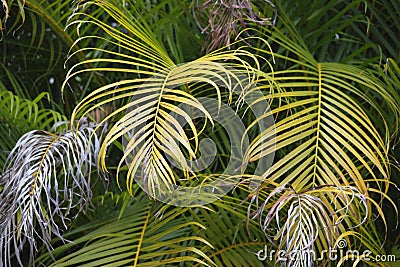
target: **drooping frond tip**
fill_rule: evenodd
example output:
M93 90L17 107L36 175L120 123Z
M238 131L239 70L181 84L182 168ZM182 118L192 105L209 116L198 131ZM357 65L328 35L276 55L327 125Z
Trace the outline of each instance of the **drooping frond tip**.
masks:
M343 242L347 242L348 238L353 235L352 229L365 223L369 215L367 201L371 200L367 195L360 192L356 187L324 186L307 190L300 193L295 192L291 186L281 185L271 192L266 199L254 213L254 217L258 217L260 225L266 236L272 243L276 242L279 252L275 256L276 261L285 263L285 266L313 266L316 259L324 256L319 247L322 244L330 248L338 249L337 241L344 237ZM378 210L380 206L374 203L375 206ZM253 198L252 203L257 198ZM354 226L355 222L359 225Z
M239 38L243 40L241 36L241 31L247 29L249 24L260 26L274 26L277 18L277 9L273 3L267 0L264 1L274 10L274 17L270 18L262 17L255 9L257 8L249 0L245 1L232 0L224 1L202 1L196 0L193 6L193 15L198 26L201 30L203 34L208 34L207 51L212 51L225 46L229 47L232 43L232 40Z
M69 222L88 206L92 197L91 186L91 178L92 168L96 163L99 146L99 140L92 127L84 126L77 130L69 131L59 134L36 130L29 132L22 136L10 154L4 171L0 178L0 184L4 186L0 194L0 266L11 266L11 258L13 253L22 267L21 254L22 249L27 242L30 248L30 260L32 260L39 240L50 249L52 234L63 240L61 234L68 226Z

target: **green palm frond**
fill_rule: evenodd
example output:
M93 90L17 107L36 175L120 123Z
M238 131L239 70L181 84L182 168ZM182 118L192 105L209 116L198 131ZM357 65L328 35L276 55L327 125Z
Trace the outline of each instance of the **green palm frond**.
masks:
M223 201L216 202L207 207L180 208L155 205L153 201L143 198L144 194L139 192L136 198L120 204L125 207L123 213L118 215L118 209L112 212L108 210L114 206L114 200L110 202L108 197L102 198L102 205L96 205L96 213L101 213L99 220L84 223L79 227L66 233L64 238L72 241L54 249L51 255L44 253L35 262L49 266L125 266L129 265L140 266L263 266L267 263L272 266L271 260L263 261L260 250L265 251L265 247L274 248L263 235L256 222L246 221L247 204L240 203L240 198L234 197L224 197ZM103 208L107 210L107 215L102 214ZM57 238L52 241L57 243ZM116 199L121 199L115 195ZM113 205L109 206L109 202ZM55 261L50 257L54 257Z
M395 97L395 102L400 103L400 94L398 93L400 88L400 68L399 63L396 63L393 58L388 58L385 63L378 67L377 70L379 77L384 81L386 86L386 90L394 97ZM387 120L391 121L393 126L398 126L396 122L398 118L391 116L387 116ZM397 133L396 129L392 129L394 130L394 134Z
M87 223L69 232L64 238L69 239L73 238L72 242L59 247L53 250L52 254L56 260L54 262L49 254L37 259L37 263L46 264L46 266L167 266L186 266L196 263L206 266L215 266L208 256L201 250L202 246L212 246L203 238L198 236L196 232L203 231L204 227L198 222L186 219L182 215L188 212L188 208L165 208L163 213L159 206L141 194L126 207L122 216L118 219L117 212L110 217Z
M65 31L68 19L75 12L74 4L70 1L18 1L9 1L9 6L11 15L3 32L3 37L0 43L1 58L0 69L0 78L8 89L20 97L32 99L44 91L49 92L54 100L46 106L69 115L74 106L86 94L92 84L98 85L104 82L102 77L95 74L87 76L82 75L68 82L74 90L74 94L66 90L62 95L59 91L66 74L64 61L76 38L75 31ZM86 54L77 52L76 57L80 60L86 59ZM96 44L100 47L104 45L99 40ZM98 11L94 16L102 16ZM103 16L104 21L108 19ZM83 26L81 31L85 31ZM85 46L85 42L80 43Z
M77 131L67 131L59 135L48 132L36 130L29 132L20 138L16 145L9 155L5 169L0 178L0 183L3 187L0 193L0 212L1 216L0 225L0 255L1 263L9 267L13 253L21 265L21 252L25 244L29 243L30 257L32 261L38 240L42 241L50 251L51 236L55 235L61 238L61 233L67 228L70 221L89 205L92 196L90 178L93 166L97 160L96 156L99 148L99 140L91 127L83 126Z
M292 40L296 39L307 47L312 55L319 61L348 62L355 62L366 65L387 58L393 58L397 63L399 60L398 35L399 25L395 22L400 13L400 9L397 2L386 0L373 1L371 2L359 0L355 1L348 1L344 0L336 1L316 1L311 3L305 0L290 2L277 2L279 17L277 27L288 32ZM291 30L292 27L296 29L296 33Z
M362 38L366 40L366 42L372 42L378 44L384 57L387 58L393 58L398 64L400 61L400 45L399 47L400 39L398 34L396 33L400 31L400 25L395 22L397 17L400 15L400 9L398 2L386 0L380 0L369 3L365 1L365 5L359 7L360 9L365 12L368 17L368 23L364 23L364 25L358 26L352 25L353 30Z
M69 1L51 4L49 3L39 3L40 1L18 1L10 1L10 11L12 15L7 23L7 29L4 30L2 41L0 42L2 58L0 77L7 87L20 97L29 98L33 98L46 88L48 92L52 92L61 80L59 73L63 71L63 59L68 48L72 44L72 40L63 30L63 20L67 20L61 13L69 12ZM59 101L58 96L59 94L53 94L54 99ZM13 79L18 81L19 86L12 82ZM48 83L51 78L52 82ZM18 3L18 7L14 6Z
M345 62L364 64L370 63L379 60L380 55L379 44L374 43L364 37L367 35L368 17L364 10L366 2L361 0L353 1L340 1L312 2L302 0L291 3L287 2L277 3L279 16L277 28L287 33L293 41L297 40L301 45L308 50L318 61ZM371 57L365 57L367 53Z
M191 9L192 1L180 0L172 0L170 1L160 1L151 3L143 1L136 1L135 4L138 5L141 10L146 10L146 12L142 12L142 16L152 28L152 31L157 38L163 42L169 55L174 62L185 62L190 61L198 57L204 41L201 37L200 29L196 28L193 21Z
M66 117L50 109L40 109L37 102L41 102L49 94L45 93L41 94L33 100L22 99L15 95L11 92L6 90L0 81L0 104L2 108L0 112L0 125L2 134L0 138L0 142L3 152L0 156L0 166L3 167L8 154L21 136L29 131L36 129L45 130L50 130L57 122L66 121Z
M198 234L208 241L213 247L207 247L203 245L202 251L206 253L217 266L273 266L273 258L268 256L273 255L269 252L276 247L264 236L262 231L255 220L247 220L247 205L241 202L242 195L238 193L233 196L224 196L222 200L213 203L204 208L196 208L190 210L191 215L189 218L202 223L206 228ZM200 264L196 264L193 266L200 266Z

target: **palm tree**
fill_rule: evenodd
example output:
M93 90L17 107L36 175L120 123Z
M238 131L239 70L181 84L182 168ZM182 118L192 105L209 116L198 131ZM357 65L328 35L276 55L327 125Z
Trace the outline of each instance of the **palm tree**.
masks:
M381 10L390 9L389 16L396 17L398 6L384 1L363 6L363 1L296 2L291 4L239 1L158 1L80 1L71 6L69 2L31 1L17 1L20 9L3 0L6 11L13 15L3 25L16 25L4 30L3 51L12 50L16 58L4 53L2 82L4 112L1 123L11 133L1 138L4 151L10 149L1 179L0 196L0 257L3 265L26 264L61 266L200 266L263 266L276 263L291 266L302 266L355 263L380 264L371 260L382 255L397 252L384 249L399 241L399 234L387 237L397 221L397 174L391 157L395 156L399 125L399 73L397 49L388 44L393 35L385 26L391 22ZM14 67L21 68L33 55L43 57L46 68L15 72ZM330 260L323 252L330 249L353 251ZM39 87L46 82L61 86L64 97L52 86ZM65 57L69 68L66 73L59 64ZM6 34L14 29L21 40L16 40ZM41 100L46 95L53 97L48 105ZM307 257L300 257L305 252L313 252ZM201 142L202 137L214 143ZM54 38L45 37L47 30Z

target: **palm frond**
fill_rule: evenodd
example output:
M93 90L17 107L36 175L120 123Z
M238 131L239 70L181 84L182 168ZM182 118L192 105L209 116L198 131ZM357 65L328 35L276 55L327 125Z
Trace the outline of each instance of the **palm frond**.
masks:
M200 29L196 29L193 20L191 10L192 1L180 0L172 0L170 1L149 2L141 1L136 1L135 3L142 12L142 16L145 21L147 21L157 39L162 41L166 48L166 50L173 61L181 63L191 61L199 56L204 41L200 34Z
M37 102L41 102L49 94L45 93L42 93L33 100L22 99L5 89L4 86L0 81L0 104L2 108L0 112L0 125L2 134L0 139L0 143L3 151L0 156L0 167L3 168L8 154L21 136L29 131L36 129L43 130L49 130L57 123L66 120L66 117L50 109L40 109Z
M385 0L382 0L370 3L366 2L364 5L360 6L361 11L365 12L368 19L367 23L358 26L352 25L353 30L362 38L367 42L372 42L379 45L383 58L383 59L390 58L394 59L398 64L400 61L400 49L399 44L400 40L398 34L395 33L400 31L399 23L395 23L395 19L400 15L400 8L397 2Z
M202 231L198 234L210 243L213 247L207 247L203 245L202 251L204 251L217 266L273 266L273 258L270 258L270 251L275 249L274 245L264 236L262 231L255 221L247 221L247 205L240 202L246 190L236 193L232 196L225 196L220 200L208 205L207 208L196 208L190 210L191 216L187 218L200 222L207 228ZM196 264L193 266L200 266L200 264Z
M71 67L66 81L83 72L128 73L130 78L112 83L99 88L90 94L76 107L72 116L73 121L99 107L117 101L126 101L103 121L113 118L116 122L107 134L102 145L99 165L105 170L107 149L118 139L125 138L124 154L118 168L128 163L127 187L130 191L135 180L140 183L151 196L163 199L164 192L172 192L177 183L175 166L182 171L181 179L188 179L195 171L186 160L185 155L196 161L198 150L198 136L202 129L197 129L191 118L200 112L207 122L204 127L212 127L216 118L221 110L222 102L229 104L234 103L240 106L244 93L255 80L257 75L258 59L251 53L243 49L227 52L219 51L182 65L175 65L166 52L164 47L152 32L146 21L138 20L135 15L138 11L133 7L130 13L125 12L113 4L88 0L82 12L76 12L71 19L70 27L91 24L110 37L109 45L120 48L120 52L88 46L84 51L101 52L111 57L97 57L89 61L99 63L97 68L82 68L83 62ZM91 16L88 8L92 5L101 8L126 29L126 33ZM199 96L212 96L215 105L201 102ZM77 42L88 38L95 39L103 37L86 33ZM189 125L190 131L183 130L185 123ZM169 159L173 159L176 164L169 164ZM192 92L200 92L195 98ZM105 67L108 63L116 67ZM177 116L184 120L181 124ZM191 176L192 181L199 177ZM133 51L136 55L130 56ZM206 93L206 90L214 90Z
M122 9L117 5L109 2L95 1L80 1L76 11L71 15L67 27L75 29L79 38L74 42L77 51L72 51L68 58L70 60L75 57L80 53L89 54L96 58L88 59L72 66L69 71L63 87L74 77L82 73L95 71L107 73L111 71L115 74L125 72L132 74L138 74L147 75L159 72L166 68L173 66L174 64L168 56L165 48L159 40L155 37L146 21L141 19L140 12L136 7L135 3L129 1L128 6ZM104 22L93 14L97 10L101 10L116 24ZM96 46L90 45L90 40L94 43L99 40L103 40L105 44L101 46ZM112 63L126 67L114 68L104 67ZM99 63L91 68L87 68L87 63ZM87 45L82 45L79 50L79 46L82 42ZM114 47L118 47L117 51Z
M301 0L294 3L287 2L283 3L277 2L279 16L277 28L287 33L293 41L297 40L298 43L305 48L320 62L326 61L335 62L348 62L368 65L366 64L378 61L380 57L379 44L374 43L364 37L367 35L368 17L363 8L365 3L364 1L344 1L310 2ZM370 55L367 58L366 54Z
M142 194L136 199L132 199L118 220L118 211L114 212L113 216L84 224L68 233L65 238L72 239L72 242L56 248L53 252L54 262L49 255L44 255L36 261L49 266L124 266L130 265L135 266L186 266L197 263L207 266L215 266L208 256L200 248L204 246L211 246L206 240L195 233L204 229L202 225L195 221L185 219L183 215L189 211L184 208L164 208L157 205ZM196 244L198 241L201 245Z
M383 134L391 132L387 116L371 97L382 99L386 106L386 110L396 118L399 114L399 106L393 91L386 90L386 86L369 72L352 65L317 61L306 47L293 42L278 30L271 32L270 39L289 53L275 54L277 65L282 61L291 68L282 70L274 69L274 80L279 86L268 98L272 100L271 111L276 119L276 146L278 158L271 168L263 176L269 183L274 182L282 186L289 184L296 193L327 186L341 189L354 188L360 196L365 196L365 210L368 220L372 216L372 205L387 226L380 203L382 197L390 200L386 194L390 183L390 163L388 153L388 136ZM276 209L281 203L287 218L286 222L297 229L299 225L291 220L300 214L291 214L296 210L307 210L317 218L316 214L325 214L321 217L326 229L334 229L335 222L326 219L335 211L339 214L347 209L342 206L335 207L330 200L337 198L331 195L315 200L306 199L304 208L301 203L288 205L286 201L291 199L294 195L286 195L274 204ZM246 158L250 161L256 161L272 152L266 148L264 144L270 136L268 132L263 132L250 144ZM353 217L357 212L349 216L342 214L337 216L345 218L342 223L347 227L339 229L343 233L348 233L346 229L359 226L360 221ZM301 230L292 240L301 240L307 236ZM371 118L379 118L382 129L378 129ZM306 244L311 244L316 235L310 232ZM381 192L378 201L368 195ZM300 247L291 247L291 243L285 248L289 251L301 249ZM319 238L322 247L326 247L328 243ZM265 225L269 225L272 214L267 217ZM380 251L379 245L375 243L375 251ZM270 205L270 212L274 214L274 206ZM278 233L285 237L286 229ZM305 226L314 230L319 226ZM300 266L309 266L304 261ZM353 205L351 209L360 210ZM293 228L286 231L293 233ZM397 119L394 123L398 125Z
M388 159L386 145L387 141L374 126L368 113L372 109L379 114L379 109L367 98L367 93L373 92L384 100L393 114L398 114L399 106L391 92L386 90L383 83L368 73L354 66L337 63L319 63L305 50L294 44L285 36L276 31L273 35L275 41L296 55L305 59L300 61L279 55L275 55L279 59L292 61L295 65L290 70L274 71L274 78L279 86L279 91L274 92L269 98L280 99L282 104L272 110L276 117L280 118L276 124L277 142L277 149L281 149L297 142L301 141L294 151L278 161L272 168L268 176L271 181L282 180L283 183L293 183L294 190L303 189L328 184L332 184L340 178L340 183L348 185L349 182L356 184L362 192L366 192L367 187L364 181L366 177L376 178L377 183L380 183L376 171L385 179L388 179ZM260 143L258 138L250 147L248 154L249 160L254 160L264 155L257 147ZM389 127L384 119L382 125L388 133ZM291 168L279 169L281 165L291 166ZM303 179L296 179L300 173ZM305 157L309 159L305 161L300 161ZM329 166L338 166L330 170ZM367 105L368 111L363 108ZM281 117L284 112L286 117ZM386 116L381 115L382 120ZM260 139L264 138L262 133Z
M1 263L7 266L11 266L11 258L14 253L20 265L23 265L21 258L21 252L26 242L29 244L31 261L36 251L38 239L50 249L51 236L55 235L61 238L62 231L66 229L70 221L89 205L92 195L90 186L91 182L90 177L99 147L99 140L91 127L84 126L77 131L67 131L59 135L48 132L36 130L29 132L21 137L9 156L3 173L0 182L3 186L0 196L0 212L1 216L0 227L0 255Z
M70 114L75 104L90 90L90 85L103 83L103 78L96 74L86 76L82 75L73 80L69 81L70 86L74 88L74 95L68 91L61 95L60 88L66 73L64 61L76 37L74 31L65 31L68 19L75 9L72 1L9 1L10 13L11 15L7 23L7 28L3 32L3 37L0 43L2 60L0 64L0 78L8 89L21 98L32 99L44 91L48 92L52 95L53 101L45 106L66 114ZM81 60L86 59L86 55L78 52L77 58ZM97 45L102 47L102 42L98 40ZM97 12L94 16L103 16Z
M388 58L385 63L377 67L377 74L384 82L386 86L386 90L394 97L396 102L400 104L400 97L399 93L400 83L400 68L393 58ZM386 120L392 122L388 125L391 125L392 136L391 139L397 135L399 129L395 129L398 125L398 118L394 116L390 116L390 112L385 111L388 116L386 116Z
M348 187L322 187L309 190L302 193L296 193L290 188L283 186L278 186L267 198L254 216L258 216L262 228L271 241L278 240L277 245L278 249L287 253L281 254L275 260L284 262L288 266L313 266L315 259L322 257L316 254L327 248L337 249L336 240L339 240L340 233L346 232L346 227L342 227L346 217L360 216L353 221L351 225L347 225L347 230L354 228L365 223L368 216L367 197L359 192L356 188ZM278 194L282 195L270 204L269 202ZM332 200L327 206L326 199ZM262 213L267 213L264 217ZM325 262L329 259L323 259Z

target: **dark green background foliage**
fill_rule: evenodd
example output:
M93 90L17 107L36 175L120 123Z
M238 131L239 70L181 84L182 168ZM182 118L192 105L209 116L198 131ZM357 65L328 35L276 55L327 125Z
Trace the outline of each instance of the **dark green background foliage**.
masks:
M352 249L371 250L373 255L394 254L400 259L400 233L397 210L400 206L399 138L400 86L400 1L379 0L363 1L338 0L332 1L246 1L166 0L70 1L2 0L0 56L0 165L3 171L0 180L0 234L6 248L2 250L0 265L97 266L273 266L273 261L261 262L255 254L265 247L293 251L307 247L304 240L312 240L312 249L319 252L343 237ZM123 121L127 105L131 99L127 94L138 89L145 79L157 74L167 81L180 64L201 62L227 64L257 74L257 85L270 105L275 124L275 147L266 153L256 143L252 145L242 183L223 198L211 204L183 208L167 205L148 196L134 181L125 160L123 144L119 135L124 129L114 127ZM216 141L219 154L211 167L198 174L197 179L222 174L231 143L226 132L206 124L204 134ZM179 96L189 99L207 96L228 103L228 90L212 88L195 79L179 87ZM260 157L275 153L270 173L256 176L254 172ZM183 180L190 173L171 168L179 184L191 184L195 179ZM246 112L247 105L237 111L249 127L258 119ZM245 178L262 179L262 185L256 193L250 191ZM250 141L265 138L266 134L253 129L249 133ZM51 144L46 148L31 148L36 139ZM28 212L29 201L34 202L40 216ZM178 153L191 158L184 144L180 144ZM308 266L308 262L293 260L288 266ZM200 68L198 76L184 68L185 77L203 77ZM23 228L27 225L38 231L30 236ZM325 266L336 266L340 261L314 263ZM180 100L176 97L167 103L178 106ZM199 132L206 120L196 120ZM310 221L318 235L306 227ZM360 263L381 266L369 260ZM83 151L74 158L73 149ZM288 235L298 237L286 243ZM153 94L158 94L159 88L151 88ZM186 126L187 135L195 134ZM384 265L399 266L397 262ZM167 178L161 175L161 184Z

